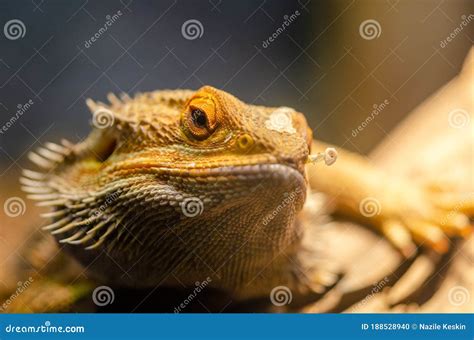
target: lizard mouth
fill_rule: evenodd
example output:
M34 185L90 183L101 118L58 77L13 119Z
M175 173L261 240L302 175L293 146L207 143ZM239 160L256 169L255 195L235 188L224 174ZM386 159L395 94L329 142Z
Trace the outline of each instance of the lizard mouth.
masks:
M294 166L278 163L269 163L265 164L243 165L226 166L204 169L189 169L189 175L194 176L205 176L203 177L211 176L228 175L252 177L268 178L274 177L276 179L284 179L297 178L304 181L304 172L302 172Z
M273 156L262 156L258 157L252 157L246 161L229 159L225 161L221 159L211 160L202 163L176 160L172 162L164 162L156 161L156 158L140 157L123 161L110 166L107 171L111 173L119 172L123 171L141 173L153 173L179 176L184 177L210 177L233 176L242 176L268 178L268 177L285 178L297 177L304 181L305 175L305 162L299 162L293 159L278 159Z

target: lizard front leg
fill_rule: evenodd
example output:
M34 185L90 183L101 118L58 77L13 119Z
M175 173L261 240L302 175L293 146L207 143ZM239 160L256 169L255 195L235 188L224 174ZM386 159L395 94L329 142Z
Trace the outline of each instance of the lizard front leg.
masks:
M440 253L446 252L449 246L448 236L468 236L472 231L468 216L474 212L474 193L459 194L434 192L427 190L420 185L401 178L394 178L387 175L372 165L368 159L345 150L339 150L339 156L337 161L332 167L320 167L308 166L308 173L310 184L313 189L327 194L335 204L336 211L342 214L348 215L373 226L381 232L404 256L412 256L416 249L415 242L429 247ZM324 150L328 145L314 140L312 147L314 151Z

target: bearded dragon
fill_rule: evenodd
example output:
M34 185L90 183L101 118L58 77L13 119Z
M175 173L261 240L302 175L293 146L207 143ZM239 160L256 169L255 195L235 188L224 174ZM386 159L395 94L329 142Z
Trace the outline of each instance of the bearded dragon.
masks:
M208 85L196 90L164 90L139 94L135 97L108 95L109 104L88 100L87 104L93 113L93 130L86 139L76 144L64 140L59 144L47 143L28 157L43 171L25 170L21 182L29 198L52 210L42 215L52 221L44 229L50 232L66 251L86 268L88 276L100 281L120 286L153 287L159 284L171 286L190 286L211 276L210 286L229 293L238 300L267 296L275 286L287 286L295 295L303 297L320 293L337 280L337 275L317 264L315 251L302 245L309 232L318 222L304 217L303 209L314 209L304 201L313 192L322 192L334 201L336 212L355 218L379 230L405 256L412 256L419 244L443 253L449 248L448 236L468 236L472 231L467 215L473 212L474 202L454 195L438 195L400 178L391 178L370 164L364 157L340 149L337 163L329 167L313 165L313 160L324 158L329 165L334 159L334 151L325 143L315 140L303 114L287 107L269 107L246 104L232 95ZM368 198L375 198L380 208L374 214L366 204Z

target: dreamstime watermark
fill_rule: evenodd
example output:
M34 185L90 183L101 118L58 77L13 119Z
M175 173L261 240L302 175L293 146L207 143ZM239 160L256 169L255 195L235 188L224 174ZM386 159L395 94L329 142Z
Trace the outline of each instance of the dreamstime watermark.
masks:
M382 103L373 105L373 109L369 115L367 116L365 120L361 122L357 128L352 130L352 133L351 133L354 138L358 136L358 134L364 130L390 103L389 100L385 99Z
M191 19L186 21L182 24L181 31L183 37L188 40L194 40L202 37L204 32L204 28L202 24L199 20L193 19Z
M381 26L379 22L373 19L369 19L362 22L359 27L359 33L362 38L366 40L371 40L379 38L381 34L382 30Z
M469 125L471 120L471 116L470 116L469 112L463 109L454 109L448 113L448 121L450 126L454 128L459 129L463 128Z
M123 14L119 9L117 12L111 15L107 15L106 17L106 21L103 25L103 26L99 28L99 30L93 35L88 40L84 41L84 47L86 48L90 48L95 42L99 40L104 33L108 30L108 28L112 26Z
M287 107L279 107L270 114L269 118L265 122L265 127L270 130L273 130L279 132L286 132L293 135L296 131L292 124L292 120L291 115L295 110L291 108Z
M266 216L264 218L262 222L263 225L265 226L269 223L287 206L293 203L301 193L301 190L298 186L295 190L286 195L286 196L278 206L270 213Z
M454 286L449 290L448 295L448 299L450 304L457 307L462 305L467 304L470 302L470 294L468 289L464 287L460 286Z
M279 35L283 33L286 29L288 27L295 21L301 13L297 10L292 14L288 15L284 15L284 20L280 27L277 28L267 39L262 42L262 47L266 49L271 43L277 39Z
M461 16L462 21L461 22L454 30L450 32L450 33L445 39L440 41L440 46L441 48L445 48L449 43L455 39L457 35L461 33L466 26L474 19L474 14L469 14L468 16L464 15Z
M102 216L109 206L115 202L120 196L120 192L114 192L113 194L107 195L104 201L98 208L93 210L91 218L98 217Z
M24 23L21 20L17 19L12 19L5 23L4 28L4 34L7 39L12 40L16 40L24 37L26 33L26 27Z
M357 303L352 309L355 312L359 309L364 306L378 293L382 291L384 287L386 287L389 282L389 281L388 277L384 277L384 279L374 284L373 287L368 295L362 300Z
M292 298L293 298L291 290L286 286L277 286L272 289L272 290L270 294L270 300L272 304L279 307L290 304L292 302Z
M178 306L174 308L174 313L179 313L183 311L194 299L198 294L212 282L212 279L208 276L204 281L200 282L195 282L195 286L196 286L193 290L183 302Z
M113 303L115 299L115 294L111 287L107 286L100 286L96 288L95 288L92 294L92 299L95 305L102 307Z
M24 215L26 211L26 204L24 200L19 197L9 197L4 203L4 211L6 215L13 218L22 215Z
M182 212L186 217L195 217L202 214L204 207L202 200L196 197L188 197L190 198L185 198L180 204Z
M26 103L17 105L17 110L13 116L6 122L4 124L0 129L0 134L3 134L2 135L7 132L9 128L13 126L16 122L23 114L29 110L34 103L33 99L29 99Z
M373 217L381 213L381 205L379 201L376 198L372 197L365 197L359 204L359 210L362 215L366 217Z
M99 109L93 112L92 123L96 128L102 129L110 127L114 124L115 119L115 115L114 114L111 110L104 108L99 108Z
M39 325L35 326L29 325L25 326L25 325L18 326L10 324L5 327L5 332L8 333L27 333L25 334L32 333L85 333L85 326L56 326L52 325L50 321L45 321L43 325Z
M10 297L6 299L0 307L0 312L4 312L13 301L22 293L33 283L34 279L30 277L24 282L18 282L17 285L18 286L14 293L10 295Z

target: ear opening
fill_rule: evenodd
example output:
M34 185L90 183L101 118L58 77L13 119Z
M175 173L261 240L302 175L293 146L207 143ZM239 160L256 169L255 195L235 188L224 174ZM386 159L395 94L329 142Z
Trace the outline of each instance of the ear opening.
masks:
M111 131L96 129L91 134L88 139L89 139L87 144L89 150L96 159L101 162L105 162L113 153L116 149L117 145L117 139L115 135Z

